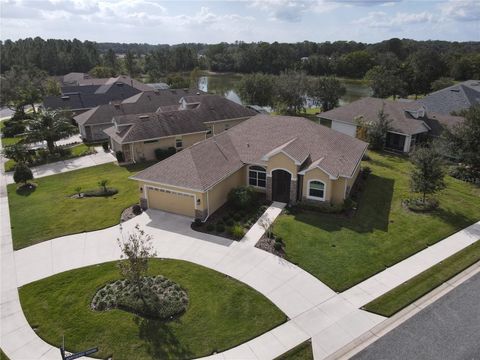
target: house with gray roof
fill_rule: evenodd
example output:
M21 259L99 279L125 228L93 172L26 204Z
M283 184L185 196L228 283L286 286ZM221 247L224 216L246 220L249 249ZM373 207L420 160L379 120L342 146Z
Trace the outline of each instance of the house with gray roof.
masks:
M461 111L466 110L475 105L480 103L480 80L469 80L440 90L439 90L430 94L423 98L416 101L416 104L425 106L426 110L445 115L459 114Z
M269 200L291 203L300 201L318 204L325 203L340 204L347 198L360 171L360 164L368 144L360 140L322 126L302 117L278 116L258 114L225 131L203 140L140 172L131 178L138 181L142 206L180 214L193 218L206 219L226 202L229 191L235 187L248 185L260 192L264 192Z
M156 108L152 109L152 97L144 99L145 93L136 101L121 105L135 107L142 98L152 110L145 112L145 107L136 107L142 111L137 111L114 114L110 119L110 126L103 131L110 139L111 148L115 151L124 162L134 162L148 160L153 160L157 157L156 153L158 149L163 150L169 149L174 152L179 151L211 136L222 132L257 114L254 110L245 107L220 96L207 94L198 92L198 95L185 95L175 104L163 104L155 103ZM174 90L176 96L184 91ZM172 89L164 92L172 95ZM162 95L152 95L160 97ZM114 111L119 112L119 108Z
M415 102L388 100L370 97L367 97L348 104L317 115L323 123L329 124L331 128L335 130L353 137L359 137L362 124L377 121L379 112L383 109L384 113L389 117L391 130L387 133L386 148L396 151L407 153L412 150L417 142L422 141L427 137L439 137L445 128L449 128L461 123L464 119L461 117L436 113L432 111L428 111L424 106Z
M61 87L61 96L48 96L43 99L43 108L58 110L68 110L77 115L94 107L101 105L110 103L112 101L120 101L130 97L141 92L153 90L151 87L127 76L123 75L113 78L102 79L88 78L81 78L87 74L79 73L72 73L67 75L69 80L68 84Z

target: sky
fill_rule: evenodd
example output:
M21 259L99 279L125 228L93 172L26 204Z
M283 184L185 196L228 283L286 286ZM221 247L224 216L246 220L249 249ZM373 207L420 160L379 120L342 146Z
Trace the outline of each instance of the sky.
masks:
M480 41L480 0L303 0L200 1L114 0L0 0L0 40L40 36L44 38L91 40L99 42L110 42L172 44L193 42L210 43L242 41L249 42L263 41L298 42L306 40L318 42L342 40L350 40L372 43L395 37L422 40Z

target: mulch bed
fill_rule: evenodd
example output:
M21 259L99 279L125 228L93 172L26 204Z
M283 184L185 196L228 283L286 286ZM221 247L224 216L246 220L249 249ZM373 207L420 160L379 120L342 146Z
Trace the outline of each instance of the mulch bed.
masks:
M123 211L121 215L121 222L124 222L133 218L139 215L143 212L141 208L138 204L136 204L129 207L124 210Z
M264 234L256 244L255 247L273 254L282 258L285 258L285 250L283 246L282 246L281 250L275 250L274 245L276 240L269 238Z

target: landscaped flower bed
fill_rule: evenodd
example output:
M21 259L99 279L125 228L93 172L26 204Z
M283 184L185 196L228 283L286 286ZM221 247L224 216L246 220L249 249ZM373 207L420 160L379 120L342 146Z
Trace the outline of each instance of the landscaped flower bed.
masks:
M141 316L163 319L170 319L181 314L186 311L188 304L188 297L187 292L176 283L160 275L142 278L141 293L136 285L126 279L115 281L107 284L97 291L92 300L91 306L93 310L102 311L110 310L116 308L134 313Z
M257 221L269 206L271 202L267 201L264 194L260 193L255 193L255 200L252 204L241 209L233 205L232 201L229 201L208 218L206 222L196 221L192 224L192 229L202 232L208 233L236 240L240 240L245 234Z

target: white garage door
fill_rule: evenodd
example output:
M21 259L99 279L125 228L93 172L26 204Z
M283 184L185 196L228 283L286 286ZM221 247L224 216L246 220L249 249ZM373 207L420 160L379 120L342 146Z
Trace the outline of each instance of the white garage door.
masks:
M191 217L195 217L195 200L194 195L161 188L147 187L148 206L152 209L156 209L174 213Z

